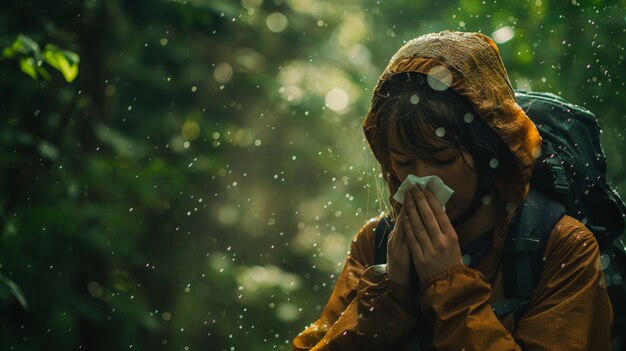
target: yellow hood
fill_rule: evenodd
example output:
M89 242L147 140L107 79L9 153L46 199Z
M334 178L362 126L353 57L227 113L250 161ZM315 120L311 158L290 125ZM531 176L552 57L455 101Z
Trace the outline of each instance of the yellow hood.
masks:
M446 85L469 102L476 114L486 122L505 142L515 157L516 164L504 170L505 175L496 185L505 203L519 205L527 194L533 166L541 151L541 138L536 127L516 102L515 95L495 43L488 37L479 33L445 31L438 33L426 34L408 42L394 55L380 77L373 93L375 97L383 82L393 74L405 72L414 72L427 75ZM381 140L377 126L376 114L373 103L363 122L364 133L377 160L386 166L389 162L389 152ZM392 174L383 174L389 185L390 195L389 199L393 207L397 206L392 197L401 182Z

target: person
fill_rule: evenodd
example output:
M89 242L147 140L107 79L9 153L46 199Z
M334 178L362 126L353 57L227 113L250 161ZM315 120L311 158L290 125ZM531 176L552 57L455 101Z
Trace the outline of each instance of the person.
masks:
M512 220L528 194L533 165L541 152L541 138L536 127L517 104L511 84L495 43L487 36L477 33L445 31L423 35L408 42L392 57L374 89L372 103L363 123L365 136L380 166L389 191L390 215L395 224L387 242L387 264L375 264L375 228L382 215L367 221L354 237L342 271L320 318L293 339L293 350L607 350L611 348L612 309L599 264L598 244L593 235L580 221L566 215L553 227L546 245L543 270L529 306L519 319L510 313L497 317L489 304L505 299L502 264L504 243ZM394 200L393 195L410 173L420 177L435 175L454 191L444 209L430 190L415 186L405 193L403 205Z

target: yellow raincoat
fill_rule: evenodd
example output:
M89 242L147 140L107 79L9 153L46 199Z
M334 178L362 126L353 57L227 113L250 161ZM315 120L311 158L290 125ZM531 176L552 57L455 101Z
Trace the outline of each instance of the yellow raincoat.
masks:
M393 284L388 277L384 265L374 265L376 217L367 222L356 234L342 272L320 318L293 339L293 350L412 350L417 339L421 350L610 350L612 311L600 267L598 245L592 233L580 221L568 216L563 217L552 230L546 247L543 271L529 306L518 324L510 313L497 319L489 304L505 299L502 274L502 250L515 209L495 226L490 250L473 269L460 264L434 276L418 291L409 291ZM432 75L469 101L476 113L493 128L509 147L516 159L496 186L505 202L517 208L527 195L532 168L541 148L541 139L535 126L516 103L513 91L495 43L483 34L445 31L422 36L407 43L393 56L374 90L375 95L384 80L394 73L413 72ZM379 140L375 111L370 110L363 123L364 132L376 159L383 164L390 162L388 152ZM391 196L401 183L393 174L384 174L389 188L391 206L399 206Z

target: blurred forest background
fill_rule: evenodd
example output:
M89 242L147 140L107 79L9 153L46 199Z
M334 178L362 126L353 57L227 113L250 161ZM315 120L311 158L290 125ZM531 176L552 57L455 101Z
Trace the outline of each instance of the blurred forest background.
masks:
M553 92L596 113L603 129L602 142L608 158L610 182L625 196L626 174L623 151L626 129L625 70L626 2L597 0L532 1L432 0L197 0L177 1L119 0L7 1L0 3L0 350L289 350L291 339L320 314L345 258L351 238L366 221L385 209L388 194L360 127L375 83L390 57L405 41L424 33L447 29L482 32L496 39L515 88Z

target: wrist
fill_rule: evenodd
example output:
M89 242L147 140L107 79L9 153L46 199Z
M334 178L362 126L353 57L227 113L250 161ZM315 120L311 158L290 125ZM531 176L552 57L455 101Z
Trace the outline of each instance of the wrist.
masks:
M426 279L422 282L422 287L425 289L437 281L442 280L449 279L453 275L469 268L461 263L460 263L431 276L430 278Z
M398 274L393 268L393 267L386 263L385 267L387 275L389 279L392 283L400 288L408 288L411 284L410 279L408 276L404 277L403 275L407 275L405 274Z

